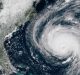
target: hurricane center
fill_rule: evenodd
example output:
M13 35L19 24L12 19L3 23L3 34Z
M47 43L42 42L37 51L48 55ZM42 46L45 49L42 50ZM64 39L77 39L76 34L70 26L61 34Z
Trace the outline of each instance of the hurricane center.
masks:
M79 40L78 39L76 35L71 32L69 32L65 30L59 30L58 32L58 30L54 32L54 30L50 31L47 35L47 45L49 48L49 52L51 52L51 54L61 58L66 57L68 57L72 52L76 51L77 52L80 48Z

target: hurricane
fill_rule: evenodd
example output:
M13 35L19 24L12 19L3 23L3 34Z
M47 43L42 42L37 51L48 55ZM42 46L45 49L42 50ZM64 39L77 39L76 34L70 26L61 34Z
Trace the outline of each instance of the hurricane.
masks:
M17 72L22 73L24 73L21 75L79 75L80 73L80 1L78 0L55 0L57 1L51 0L42 0L37 3L35 1L34 6L34 7L37 14L33 16L33 18L32 19L25 22L24 25L19 26L15 32L13 32L11 37L7 37L4 43L5 48L9 56L10 60L12 64L16 69Z

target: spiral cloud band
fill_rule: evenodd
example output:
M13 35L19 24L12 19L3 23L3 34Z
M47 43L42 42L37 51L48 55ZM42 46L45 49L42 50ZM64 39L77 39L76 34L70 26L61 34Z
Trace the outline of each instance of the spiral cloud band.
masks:
M76 50L76 52L79 51L80 44L79 43L80 39L79 41L79 36L77 39L77 35L76 37L75 33L71 33L67 28L67 30L62 28L63 29L56 28L51 31L48 32L50 33L46 32L47 33L43 35L43 41L42 39L43 45L44 47L44 41L45 43L45 47L46 45L47 43L47 47L44 48L47 49L45 48L49 47L48 50L49 51L54 55L58 56L59 57L64 57L62 58L69 56L69 54Z
M37 13L31 20L26 22L23 26L20 26L18 30L15 32L14 32L12 37L6 39L4 44L7 51L10 57L10 59L12 63L16 69L20 69L21 71L21 67L20 67L22 64L28 67L29 68L26 73L26 75L30 72L34 75L79 75L80 73L80 1L78 0L58 0L54 2L51 0L53 3L49 2L49 0L44 0L44 8L40 10L38 8L41 2L43 5L43 1L42 1L38 4L36 6L34 5L36 8Z

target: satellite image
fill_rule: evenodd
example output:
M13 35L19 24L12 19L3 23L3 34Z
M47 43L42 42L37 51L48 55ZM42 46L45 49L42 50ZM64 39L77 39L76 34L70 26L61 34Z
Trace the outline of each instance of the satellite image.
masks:
M80 0L21 0L0 0L0 75L80 75Z

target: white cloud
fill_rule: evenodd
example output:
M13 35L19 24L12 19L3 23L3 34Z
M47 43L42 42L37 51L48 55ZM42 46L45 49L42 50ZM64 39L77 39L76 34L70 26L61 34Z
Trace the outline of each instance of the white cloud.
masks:
M27 11L31 8L33 1L34 0L3 0L3 4L4 8L3 9L0 13L0 24L3 24L8 25L6 24L10 25L8 24L14 24L18 21L24 18L26 16L24 16L26 12Z
M0 12L0 49L4 50L3 49L3 44L4 38L8 33L9 35L7 36L11 36L11 35L10 31L11 33L15 28L15 24L18 22L20 22L26 18L25 15L26 12L32 7L33 1L34 0L2 0L3 4L3 8ZM4 53L3 55L5 56L2 58L0 56L0 59L4 60L4 58L6 62L2 63L3 64L7 63L9 66L7 66L11 68L9 70L4 67L6 71L10 71L8 72L12 71L12 67L10 63L9 64L9 59L7 58L7 54ZM7 75L9 75L8 73Z
M72 0L65 0L65 2L70 2Z

